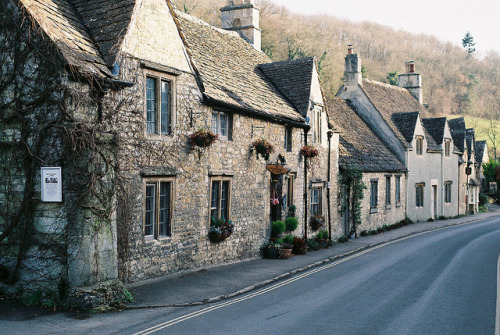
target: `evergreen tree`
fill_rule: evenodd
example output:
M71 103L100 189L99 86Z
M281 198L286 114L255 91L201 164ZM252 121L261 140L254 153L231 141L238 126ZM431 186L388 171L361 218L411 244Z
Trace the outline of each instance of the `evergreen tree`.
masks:
M473 56L472 55L476 50L474 47L476 43L475 44L474 39L470 32L468 31L462 40L462 44L464 48L466 48L467 51L469 56Z

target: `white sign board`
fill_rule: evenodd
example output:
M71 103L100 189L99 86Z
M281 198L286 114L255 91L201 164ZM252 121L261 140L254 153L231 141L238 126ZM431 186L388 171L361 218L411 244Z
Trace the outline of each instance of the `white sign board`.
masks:
M62 202L62 178L61 167L41 167L41 198L43 202Z

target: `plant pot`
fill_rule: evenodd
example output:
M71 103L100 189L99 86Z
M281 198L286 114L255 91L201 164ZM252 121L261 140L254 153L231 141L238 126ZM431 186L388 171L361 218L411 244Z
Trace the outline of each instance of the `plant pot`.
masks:
M282 259L286 259L292 256L293 255L292 253L292 249L281 249L281 257Z
M270 247L266 248L265 249L265 257L269 259L276 259L280 257L280 252L278 248Z

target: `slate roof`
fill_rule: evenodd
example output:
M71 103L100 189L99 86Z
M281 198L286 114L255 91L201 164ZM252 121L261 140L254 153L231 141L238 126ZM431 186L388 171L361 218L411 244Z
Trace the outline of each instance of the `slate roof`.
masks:
M369 80L364 78L362 89L366 95L380 113L384 119L391 128L395 134L401 141L406 148L412 147L411 146L405 135L395 123L391 116L395 113L402 113L419 112L421 117L428 117L429 113L426 108L417 101L409 91L403 88L396 86Z
M68 0L73 4L91 33L105 60L108 66L112 67L115 62L117 54L119 50L124 37L130 24L131 17L133 12L136 0Z
M426 118L422 120L425 127L429 132L432 136L437 144L439 144L443 143L444 139L444 132L447 120L446 117L440 117L438 118Z
M198 19L183 13L176 11L175 16L179 31L183 38L194 65L198 71L204 96L210 102L224 106L240 108L258 115L270 117L275 116L301 122L305 121L293 104L275 87L271 81L260 69L259 64L270 63L270 59L263 53L258 51L236 33L216 28Z
M311 93L311 86L313 71L315 64L314 57L308 57L299 59L277 62L262 64L258 65L260 69L274 84L295 106L300 113L306 117L309 106L309 100Z
M411 112L407 113L396 113L392 114L391 119L397 127L407 142L410 143L413 141L416 125L417 119L418 121L419 112Z
M475 135L473 127L468 129L466 129L466 141L468 153L468 157L469 161L471 159L472 151L474 150L475 153Z
M478 163L482 164L484 154L486 146L486 141L484 140L482 141L476 141L476 158Z
M93 39L83 23L78 13L72 5L67 0L20 0L20 4L25 8L27 12L57 47L63 57L69 66L78 69L81 73L94 75L100 77L107 77L112 75L108 69L100 51L95 44Z
M456 147L460 152L464 152L464 146L465 134L466 130L465 121L463 117L453 119L449 119L448 122L450 129L451 134Z
M327 100L329 118L334 121L337 128L340 132L339 151L339 161L340 165L346 165L355 166L363 172L405 172L405 167L397 158L383 143L355 111L354 107L344 100L339 98L333 98Z

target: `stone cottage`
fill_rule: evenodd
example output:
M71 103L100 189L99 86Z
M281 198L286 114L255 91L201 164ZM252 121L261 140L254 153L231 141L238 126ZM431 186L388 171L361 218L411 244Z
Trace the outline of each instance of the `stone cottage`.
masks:
M58 299L88 297L103 287L115 286L158 276L258 256L260 247L269 236L270 221L286 217L290 205L295 205L300 224L297 235L313 234L308 223L312 214L325 217L325 228L335 231L337 197L329 191L337 189L338 159L338 134L332 128L320 86L315 58L274 63L261 51L257 9L252 1L233 1L222 9L223 29L216 28L198 19L175 10L169 0L128 0L100 1L66 0L32 1L22 0L1 8L5 17L12 17L1 32L8 43L6 63L11 65L9 76L21 69L25 75L8 89L1 92L2 101L11 99L21 106L22 96L41 82L39 109L30 109L28 103L21 116L9 105L1 115L14 115L1 124L2 156L13 172L3 178L2 200L9 204L0 224L1 289L10 292L50 291ZM222 241L210 241L209 234L212 218L230 220L234 226L231 236ZM13 62L17 54L13 44L16 39L32 53L21 64ZM219 138L210 145L196 145L196 139L204 139L209 130ZM305 144L319 151L316 158L306 158L300 153ZM255 151L258 141L267 144L267 152L261 155ZM100 304L104 298L97 298L89 304ZM33 28L20 23L29 19Z
M354 168L362 172L362 179L365 187L364 196L361 202L360 224L356 229L357 234L363 231L375 230L380 227L396 223L406 218L406 169L403 163L391 152L377 135L362 119L356 112L356 108L347 101L339 98L328 99L328 112L340 132L339 147L339 158L340 178L342 178L342 171ZM352 199L348 191L348 186L339 182L339 208L341 212L342 234L349 236L352 230L353 212L351 203Z
M421 75L415 72L415 62L407 62L406 73L399 75L399 87L362 78L360 58L350 46L345 61L344 85L338 91L337 96L350 101L360 116L377 135L405 167L407 171L407 194L405 198L407 215L411 220L423 221L452 213L451 208L457 208L457 168L452 169L451 174L444 177L444 170L458 163L458 156L453 149L453 140L451 136L445 137L435 136L442 142L438 143L427 129L422 119L430 117L428 111L422 104L422 84Z

